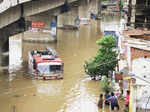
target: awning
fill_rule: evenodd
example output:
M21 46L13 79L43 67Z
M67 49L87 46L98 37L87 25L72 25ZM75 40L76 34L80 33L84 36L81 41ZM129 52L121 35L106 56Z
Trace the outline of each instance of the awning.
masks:
M129 75L129 71L125 68L124 68L120 70L120 73L123 73L123 75Z
M124 69L120 70L120 73L123 73L123 78L124 80L128 80L132 78L132 73L130 73L126 68L122 68Z
M124 80L128 80L132 78L129 76L126 77L123 77Z

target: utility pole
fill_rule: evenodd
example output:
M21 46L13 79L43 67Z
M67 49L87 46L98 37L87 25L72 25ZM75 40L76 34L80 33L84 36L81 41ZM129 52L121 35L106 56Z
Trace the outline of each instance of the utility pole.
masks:
M97 16L100 17L101 15L101 0L97 0L97 8L98 12L97 10Z

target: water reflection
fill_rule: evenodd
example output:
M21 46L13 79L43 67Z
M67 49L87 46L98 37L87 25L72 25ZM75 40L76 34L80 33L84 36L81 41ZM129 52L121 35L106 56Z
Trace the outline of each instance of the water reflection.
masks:
M101 31L104 32L105 30L110 31L118 31L120 27L120 13L116 12L113 12L115 13L103 15L103 18L101 22Z
M37 89L37 93L44 95L51 96L55 96L59 95L62 90L61 91L62 85L63 82L61 81L58 82L60 83L50 83L46 82L48 83L43 83L43 81L40 85L39 83L35 81L35 83L33 84L35 84Z
M97 99L95 95L89 94L88 93L87 89L85 85L86 85L86 81L88 80L84 79L79 83L77 81L77 84L72 88L71 88L69 92L71 94L66 95L67 100L68 99L64 104L62 108L63 109L61 109L57 112L98 112L97 101Z

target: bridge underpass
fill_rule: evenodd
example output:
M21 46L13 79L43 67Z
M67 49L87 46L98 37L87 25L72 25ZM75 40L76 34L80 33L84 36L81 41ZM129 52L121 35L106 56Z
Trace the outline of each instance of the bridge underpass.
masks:
M31 17L32 19L33 15L38 15L40 13L48 11L46 10L51 10L50 13L52 13L52 14L50 18L52 18L54 14L57 15L60 13L60 8L63 4L64 6L64 0L57 0L57 2L53 0L54 1L44 0L39 0L37 1L33 0L35 1L26 2L22 4L17 5L13 7L8 8L8 9L1 13L0 14L0 38L2 43L0 45L0 51L2 52L0 56L0 66L7 66L9 62L8 56L2 55L7 53L4 52L8 52L9 48L9 42L8 38L13 35L23 32L26 30L25 27L25 19ZM68 0L68 3L72 3L73 2L78 0ZM3 2L0 4L0 5L4 3ZM6 1L8 0L4 0L4 2ZM42 16L41 17L42 19ZM49 22L50 24L50 21Z
M66 13L61 14L61 8L64 4L64 1L62 0L58 0L57 3L53 1L54 2L48 0L44 1L43 0L39 0L37 1L33 1L25 3L22 5L18 5L20 6L13 7L0 14L0 18L3 18L1 19L0 20L0 38L3 42L5 44L1 44L0 48L2 52L7 52L9 48L8 38L11 36L25 31L24 22L22 19L22 16L25 20L34 21L44 21L46 24L46 28L50 29L50 21L57 17L57 19L56 21L61 25L66 23L63 21L59 21L60 17L62 20L62 16L67 15ZM9 61L8 56L4 56L0 56L1 57L0 61L1 60L0 66L8 65ZM75 15L72 16L73 20L69 22L72 24L74 23L74 19L78 16L80 17L84 17L82 13L78 12L75 12ZM68 0L68 3L70 3L78 1L79 0ZM97 6L97 2L95 2L96 8ZM81 8L79 7L75 7L79 9ZM81 1L82 2L86 0ZM95 8L94 11L96 11ZM66 18L65 18L66 20L68 19ZM97 1L99 0L94 0ZM85 10L84 8L83 10ZM5 59L3 58L5 57ZM7 59L7 63L6 61ZM93 7L94 9L94 6Z

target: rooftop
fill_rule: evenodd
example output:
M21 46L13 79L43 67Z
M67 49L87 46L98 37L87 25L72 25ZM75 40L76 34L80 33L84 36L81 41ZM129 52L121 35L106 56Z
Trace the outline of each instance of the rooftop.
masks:
M142 36L149 35L150 37L150 30L144 30L138 29L134 29L132 30L125 30L124 29L123 34L130 36Z

